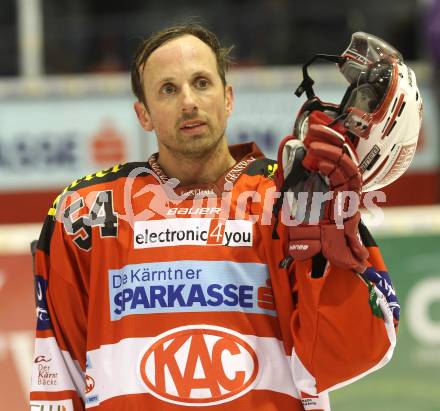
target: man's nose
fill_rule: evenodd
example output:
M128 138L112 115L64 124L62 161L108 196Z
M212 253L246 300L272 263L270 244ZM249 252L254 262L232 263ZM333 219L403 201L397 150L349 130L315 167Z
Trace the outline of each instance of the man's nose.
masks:
M187 113L191 113L198 110L198 105L196 99L196 97L190 85L186 85L182 87L182 111Z

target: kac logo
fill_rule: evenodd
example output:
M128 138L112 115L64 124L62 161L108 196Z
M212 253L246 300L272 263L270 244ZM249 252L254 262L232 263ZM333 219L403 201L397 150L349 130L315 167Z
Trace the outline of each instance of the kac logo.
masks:
M139 375L147 390L157 398L172 403L187 406L208 406L228 402L243 395L253 388L256 382L259 366L257 355L253 347L240 334L226 328L207 325L196 325L176 328L158 336L155 340L141 355L139 365Z
M93 378L89 375L86 374L86 378L85 376L86 382L86 394L88 394L93 391L93 390L95 386L95 382Z

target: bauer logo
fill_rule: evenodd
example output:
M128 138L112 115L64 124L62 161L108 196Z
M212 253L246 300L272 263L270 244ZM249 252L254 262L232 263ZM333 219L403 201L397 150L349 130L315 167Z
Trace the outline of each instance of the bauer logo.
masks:
M134 248L139 249L146 248L163 247L185 245L220 245L234 247L246 246L248 247L252 246L253 229L252 222L247 220L228 220L204 218L171 218L160 220L135 222L134 233Z
M138 367L139 376L148 392L160 399L167 402L187 406L206 406L219 404L231 401L243 395L253 388L256 382L259 369L258 357L254 348L243 336L234 331L220 327L205 325L198 325L176 328L158 336L148 348L141 354Z

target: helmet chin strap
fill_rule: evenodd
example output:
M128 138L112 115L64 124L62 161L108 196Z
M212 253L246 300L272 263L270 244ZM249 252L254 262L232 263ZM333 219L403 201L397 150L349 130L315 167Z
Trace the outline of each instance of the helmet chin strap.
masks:
M347 115L344 109L352 91L356 88L356 84L350 85L346 91L340 104L336 108L334 105L323 102L316 96L313 89L314 81L310 76L308 72L309 66L319 59L333 62L341 66L347 61L347 58L342 56L325 54L316 54L302 66L303 79L294 94L299 97L305 92L308 99L303 106L303 111L307 111L310 113L316 110L329 113L329 112L334 113L334 119L328 126L330 127L335 125L339 121L344 119ZM298 131L299 125L295 124L294 131ZM304 121L307 116L303 116L301 123Z
M300 97L305 91L308 99L311 99L316 96L313 89L314 81L309 75L308 72L308 67L318 59L321 59L336 63L341 66L346 60L346 58L341 56L324 54L317 54L314 56L302 66L303 77L302 81L295 92L296 97Z

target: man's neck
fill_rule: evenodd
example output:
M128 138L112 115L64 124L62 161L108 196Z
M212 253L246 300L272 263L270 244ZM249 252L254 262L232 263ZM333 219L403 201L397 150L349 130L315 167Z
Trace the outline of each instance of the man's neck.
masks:
M210 183L214 183L230 168L235 164L235 160L229 151L225 137L223 138L215 148L209 152L203 153L203 156L188 156L173 152L166 147L162 146L159 147L159 156L158 161L160 166L169 178L177 178L182 186Z

